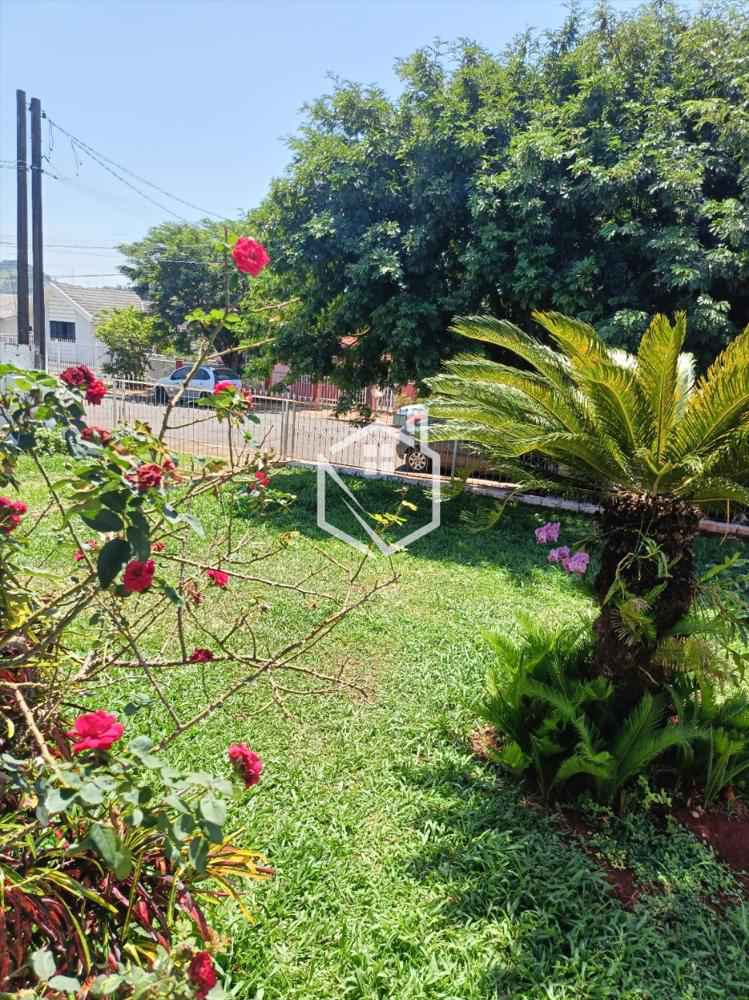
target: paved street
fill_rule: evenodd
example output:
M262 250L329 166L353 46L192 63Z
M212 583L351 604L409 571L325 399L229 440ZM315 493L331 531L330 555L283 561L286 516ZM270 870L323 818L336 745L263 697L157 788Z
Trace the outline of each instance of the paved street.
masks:
M322 457L334 463L387 472L393 472L399 463L396 453L397 430L385 422L372 422L363 433L356 424L334 418L287 400L269 397L256 399L256 413L260 424L247 423L246 430L252 433L255 446L274 450L280 457L316 461ZM228 455L228 428L199 406L185 405L172 409L166 440L172 449L201 456ZM88 407L88 418L91 423L111 430L117 422L144 421L156 432L160 427L166 407L153 403L148 392L113 391L98 407ZM232 444L236 455L244 444L243 429L232 430Z

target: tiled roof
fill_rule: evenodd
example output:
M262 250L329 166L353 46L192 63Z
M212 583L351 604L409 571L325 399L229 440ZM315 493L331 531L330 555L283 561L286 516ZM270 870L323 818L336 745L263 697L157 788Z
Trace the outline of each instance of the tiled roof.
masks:
M146 303L132 290L123 288L95 287L85 287L65 284L60 282L53 282L52 287L57 288L75 302L91 316L96 317L102 310L123 308L129 306L134 306L142 311L146 310Z

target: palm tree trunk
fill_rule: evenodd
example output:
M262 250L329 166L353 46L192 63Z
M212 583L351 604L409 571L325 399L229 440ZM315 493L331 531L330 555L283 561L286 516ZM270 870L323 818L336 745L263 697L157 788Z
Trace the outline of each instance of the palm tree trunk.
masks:
M596 644L594 667L597 673L604 674L639 698L644 688L661 689L667 681L664 669L653 660L658 641L689 611L695 595L694 543L701 514L695 507L677 498L631 493L615 493L605 500L600 518L604 542L600 567L594 582L595 593L603 608L595 624ZM625 624L619 605L629 597L640 603L639 613L651 622L649 630L634 631ZM618 579L623 588L611 588ZM654 594L652 590L660 586L664 589Z

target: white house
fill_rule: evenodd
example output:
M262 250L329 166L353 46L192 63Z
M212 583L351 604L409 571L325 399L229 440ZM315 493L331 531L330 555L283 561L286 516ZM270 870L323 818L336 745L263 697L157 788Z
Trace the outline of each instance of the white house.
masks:
M132 306L146 312L146 305L134 291L120 288L94 288L71 285L52 281L45 288L46 347L48 368L55 371L70 364L84 363L98 371L107 354L107 349L96 337L96 327L107 311ZM2 294L0 298L0 360L28 367L32 364L32 349L17 345L17 300L15 295ZM29 309L30 322L34 320L31 303Z
M96 338L96 327L107 311L131 306L145 312L145 304L134 291L120 288L96 288L76 286L53 281L45 288L45 305L47 332L47 354L48 366L53 369L73 363L84 363L98 371L108 352L106 347Z

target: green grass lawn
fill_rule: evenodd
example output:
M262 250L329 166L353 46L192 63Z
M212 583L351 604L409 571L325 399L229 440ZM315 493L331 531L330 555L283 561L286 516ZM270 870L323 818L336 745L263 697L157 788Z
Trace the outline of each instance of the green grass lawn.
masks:
M260 786L237 798L233 814L244 844L261 849L277 871L276 879L253 889L248 900L257 920L250 925L232 908L214 914L214 923L225 936L237 996L245 1000L481 1000L489 998L663 1000L749 997L749 912L731 875L685 831L659 829L641 817L611 823L595 844L612 863L634 867L643 882L656 883L660 891L641 897L633 913L621 909L596 863L562 832L558 820L523 802L523 790L472 756L467 739L477 719L472 703L479 696L490 657L481 631L512 629L518 612L557 623L589 615L592 606L581 585L547 564L531 533L545 518L543 512L517 507L490 534L472 535L458 519L459 509L486 503L468 498L444 507L444 525L397 558L401 582L353 615L318 652L323 665L348 657L357 676L372 692L368 699L339 695L298 701L292 720L273 710L247 720L258 696L251 690L169 752L181 764L224 772L227 743L243 739L264 757L266 768ZM266 537L294 528L303 536L287 560L296 568L320 563L308 541L343 559L349 550L316 529L314 477L289 469L275 481L299 496L295 505L261 528ZM273 631L294 633L309 610L284 597L271 613ZM395 484L362 482L357 487L365 507L378 511L394 505ZM52 567L70 562L51 525L41 545ZM203 692L174 678L173 695L182 705L201 704ZM562 520L565 540L588 533L589 522L571 517ZM728 904L720 915L706 901L720 891ZM721 553L716 542L702 544L705 559ZM156 728L158 715L146 713L139 725ZM126 700L125 684L107 708ZM206 500L205 518L219 516Z

